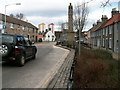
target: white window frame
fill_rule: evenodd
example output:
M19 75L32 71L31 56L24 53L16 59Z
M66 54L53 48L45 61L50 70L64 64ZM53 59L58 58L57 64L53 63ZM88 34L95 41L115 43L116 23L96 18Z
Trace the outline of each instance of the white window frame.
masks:
M0 20L0 29L3 29L3 22L4 21Z
M106 37L108 34L108 30L107 26L105 30L106 32Z
M10 28L14 29L12 28L14 28L14 24L12 23L10 23Z
M22 30L25 30L25 28L26 27L22 26Z
M103 48L105 46L104 41L105 43L105 39L103 37Z
M109 29L109 34L112 34L112 26L110 24Z
M111 50L112 46L112 38L109 38L109 47Z

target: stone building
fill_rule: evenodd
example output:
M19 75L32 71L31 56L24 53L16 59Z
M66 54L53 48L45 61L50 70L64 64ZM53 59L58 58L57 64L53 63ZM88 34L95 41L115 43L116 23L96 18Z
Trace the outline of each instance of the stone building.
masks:
M32 41L38 42L36 41L38 41L37 37L38 33L38 31L37 27L36 27L30 23L28 22L23 21L19 19L8 16L6 16L6 27L4 27L5 19L5 15L4 14L0 14L0 33L5 33L14 34L18 34L26 36Z
M114 8L113 10L112 8L111 14L111 18L109 19L104 15L102 16L101 21L102 22L95 24L97 25L93 25L93 27L89 30L90 32L90 37L91 41L90 43L93 47L100 48L106 50L107 50L113 53L113 57L116 58L120 58L120 35L119 37L120 33L120 26L119 28L120 24L120 15L119 11L118 11Z

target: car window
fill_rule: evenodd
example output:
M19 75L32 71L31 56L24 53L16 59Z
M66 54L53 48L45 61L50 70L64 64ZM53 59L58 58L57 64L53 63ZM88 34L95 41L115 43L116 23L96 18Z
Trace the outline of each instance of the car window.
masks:
M28 38L26 37L24 37L25 43L26 46L30 46L30 42Z
M23 45L24 43L23 37L19 36L17 36L17 44L19 45Z
M9 43L13 43L14 41L14 40L13 36L7 35L0 35L0 41Z

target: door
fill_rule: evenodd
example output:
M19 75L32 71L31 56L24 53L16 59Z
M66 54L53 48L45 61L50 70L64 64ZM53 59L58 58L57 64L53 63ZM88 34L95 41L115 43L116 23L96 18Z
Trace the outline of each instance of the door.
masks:
M32 46L31 46L29 41L27 37L24 37L24 45L26 53L26 57L28 58L32 56Z

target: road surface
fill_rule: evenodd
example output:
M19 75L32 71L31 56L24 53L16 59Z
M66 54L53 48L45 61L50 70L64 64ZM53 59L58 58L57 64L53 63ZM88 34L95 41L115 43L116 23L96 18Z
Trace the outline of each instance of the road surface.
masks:
M45 88L45 84L49 82L53 76L57 71L60 66L61 65L68 54L69 52L68 50L57 47L52 44L54 43L47 43L43 44L38 45L40 44L38 44L36 45L38 49L37 56L35 60L31 60L26 63L25 66L21 67L17 67L16 65L12 64L3 63L2 68L2 87L5 88L42 88L40 87Z

